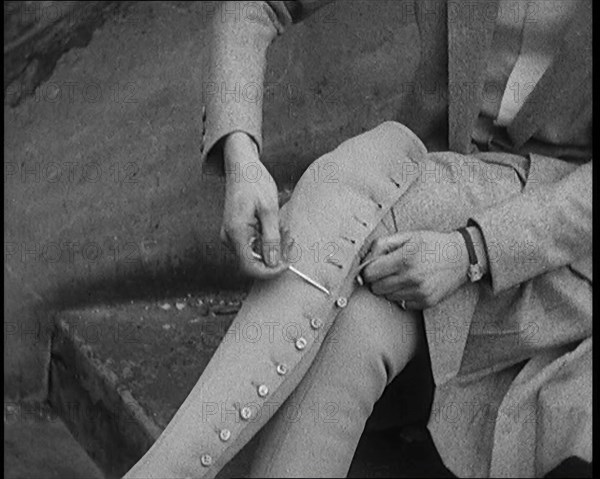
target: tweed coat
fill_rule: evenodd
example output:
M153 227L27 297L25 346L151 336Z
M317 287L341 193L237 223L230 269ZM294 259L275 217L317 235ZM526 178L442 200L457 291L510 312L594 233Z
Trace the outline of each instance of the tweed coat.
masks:
M591 461L591 412L592 178L591 143L577 140L591 129L591 1L582 2L557 56L507 130L508 138L496 139L501 150L529 157L528 167L520 170L512 155L490 154L486 159L512 168L524 184L520 193L469 211L468 219L481 227L490 259L490 284L466 285L439 304L423 312L436 390L429 428L446 466L459 476L542 476L572 454ZM342 163L346 157L348 175L331 196L326 213L310 206L311 187L301 181L283 216L301 246L308 247L319 233L322 240L350 237L354 240L344 246L339 268L332 269L301 258L298 267L330 287L329 297L287 275L255 286L231 328L254 327L263 332L256 341L224 341L200 379L160 439L126 477L212 476L257 432L298 383L317 352L319 342L354 289L358 265L373 236L374 227L414 184L403 165L447 161L443 153L431 153L409 129L392 122L347 142L323 158ZM486 51L497 12L495 1L469 2L492 11L490 15L450 15L452 2L419 2L416 12L426 4L444 14L446 29L430 25L418 15L422 47L432 54L424 56L416 76L424 79L441 65L448 68L448 99L416 98L413 106L415 122L438 115L447 117L447 148L463 156L473 153L470 140L478 110ZM320 2L258 2L255 6L265 13L249 22L219 20L214 27L210 76L216 81L262 82L266 50L271 41L294 21L303 19L320 6ZM232 131L249 132L261 150L262 105L208 98L203 119L203 159L209 168L219 166L219 140ZM307 323L290 341L271 340L292 324L300 324ZM440 230L459 226L448 222L440 210L438 217ZM414 127L424 140L432 133L427 125ZM216 418L207 411L208 405L220 408ZM331 209L345 211L332 221ZM452 86L468 84L470 94ZM472 48L475 39L483 48Z

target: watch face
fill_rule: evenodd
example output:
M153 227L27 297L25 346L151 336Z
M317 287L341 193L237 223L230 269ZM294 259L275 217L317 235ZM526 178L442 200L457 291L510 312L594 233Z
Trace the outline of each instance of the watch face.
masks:
M483 276L483 273L481 265L477 263L469 266L468 275L470 281L473 282L479 281Z

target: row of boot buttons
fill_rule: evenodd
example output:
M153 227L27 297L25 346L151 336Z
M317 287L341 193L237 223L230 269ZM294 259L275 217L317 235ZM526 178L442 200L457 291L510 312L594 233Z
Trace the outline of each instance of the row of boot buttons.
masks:
M257 393L259 397L264 398L269 394L269 387L265 384L261 384L257 386ZM312 317L310 320L310 327L315 330L320 329L323 325L323 321L317 317ZM250 419L252 415L252 410L248 407L241 408L239 413L241 418L246 421ZM223 442L229 441L231 437L231 431L228 429L221 429L219 432L219 439ZM305 349L308 343L304 337L299 337L295 342L295 346L297 350L301 351ZM207 467L211 466L213 462L212 456L208 454L203 454L200 459L202 466ZM283 376L288 373L288 368L283 362L276 365L276 371L278 375ZM346 297L339 297L336 301L336 306L340 308L345 308L348 302Z

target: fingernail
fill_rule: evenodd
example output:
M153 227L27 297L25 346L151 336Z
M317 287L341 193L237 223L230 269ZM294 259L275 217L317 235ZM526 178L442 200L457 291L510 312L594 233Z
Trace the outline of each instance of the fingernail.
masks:
M293 244L293 242L290 242L285 246L284 251L284 258L286 262L289 262L290 261Z
M277 257L277 252L275 249L271 249L269 252L269 262L270 266L274 267L277 266L278 262Z

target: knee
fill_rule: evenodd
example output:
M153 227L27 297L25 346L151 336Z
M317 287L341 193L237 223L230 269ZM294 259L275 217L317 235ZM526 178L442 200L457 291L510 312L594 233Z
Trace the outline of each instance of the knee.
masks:
M386 318L395 317L399 314L398 308L392 303L381 297L379 297L370 292L367 288L361 287L356 290L349 299L348 305L341 313L336 324L340 334L363 338L365 345L380 344L385 336L382 323L387 323Z
M369 366L379 368L385 368L390 380L403 369L405 365L414 355L420 342L420 334L418 326L418 313L401 310L395 303L373 294L366 288L358 288L350 298L348 305L339 315L330 334L330 340L351 363L355 363L357 367Z

